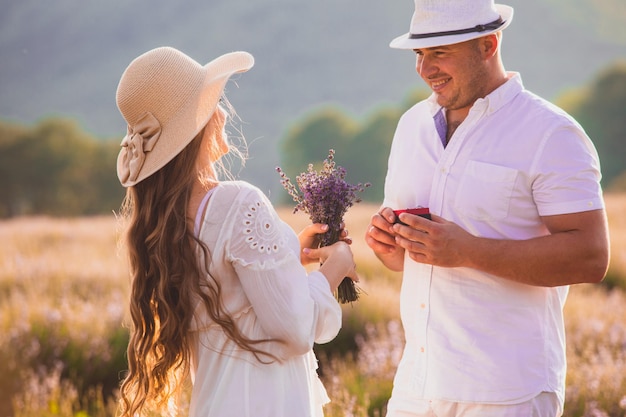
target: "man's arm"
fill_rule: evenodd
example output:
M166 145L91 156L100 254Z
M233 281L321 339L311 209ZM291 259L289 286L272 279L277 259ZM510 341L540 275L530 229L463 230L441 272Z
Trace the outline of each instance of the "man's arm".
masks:
M403 214L402 219L407 226L397 224L393 226L396 244L409 251L409 257L418 262L447 267L468 267L483 271L499 277L530 285L550 287L580 283L597 283L603 279L607 270L610 256L609 234L605 210L595 210L584 212L542 217L550 235L524 240L504 240L475 237L457 225L433 214L433 221L429 221L413 215Z

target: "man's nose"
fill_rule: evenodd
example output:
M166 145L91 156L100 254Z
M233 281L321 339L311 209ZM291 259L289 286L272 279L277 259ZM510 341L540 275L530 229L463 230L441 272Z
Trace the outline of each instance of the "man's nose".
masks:
M421 77L427 78L431 74L435 73L435 66L433 60L425 55L421 55L417 57L416 64L416 70Z

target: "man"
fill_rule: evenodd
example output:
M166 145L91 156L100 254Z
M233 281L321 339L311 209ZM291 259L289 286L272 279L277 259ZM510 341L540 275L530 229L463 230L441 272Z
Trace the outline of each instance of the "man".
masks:
M505 71L500 54L502 32L511 22L514 9L488 0L416 0L409 33L392 40L390 47L413 50L417 55L416 70L434 93L407 111L399 121L391 148L382 209L372 217L365 241L388 268L402 272L401 313L407 343L396 374L392 396L388 405L388 417L444 416L485 417L553 417L563 414L566 372L564 327L562 310L570 284L601 282L607 270L609 255L608 229L600 184L600 168L595 148L580 126L563 111L524 89L519 74ZM393 210L427 206L432 220L406 213L396 216Z

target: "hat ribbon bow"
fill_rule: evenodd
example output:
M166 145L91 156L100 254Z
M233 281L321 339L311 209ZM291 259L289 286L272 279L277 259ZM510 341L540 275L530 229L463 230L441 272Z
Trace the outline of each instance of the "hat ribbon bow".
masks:
M161 127L159 121L150 112L146 112L135 124L134 127L128 126L127 133L122 142L121 146L125 152L122 157L122 163L120 176L123 183L127 181L135 181L137 178L146 158L146 153L151 151L154 147L161 133Z

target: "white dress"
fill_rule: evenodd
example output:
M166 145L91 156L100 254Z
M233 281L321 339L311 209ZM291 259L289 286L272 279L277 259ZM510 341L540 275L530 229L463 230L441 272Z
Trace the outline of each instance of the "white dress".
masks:
M221 182L213 191L208 200L203 220L198 226L197 235L209 247L211 258L210 273L221 284L223 304L243 334L254 340L277 339L283 342L266 342L257 346L281 359L268 364L261 363L251 353L237 347L219 326L209 319L202 306L198 303L192 329L193 335L192 364L191 369L193 385L190 408L190 417L292 417L323 416L322 406L330 400L316 373L317 361L312 350L314 342L323 343L332 340L337 334L341 325L341 309L331 292L325 277L318 271L308 273L300 263L298 238L291 228L281 220L265 195L255 187L245 182Z

